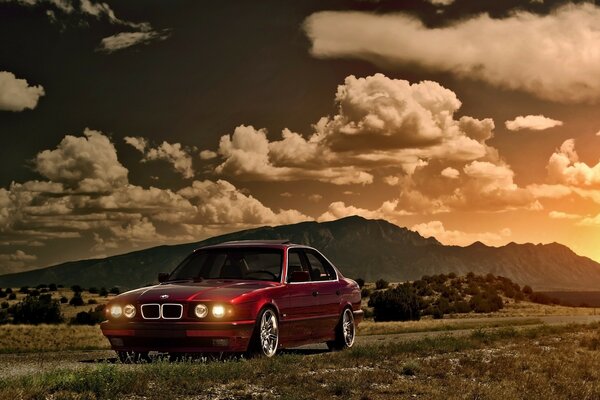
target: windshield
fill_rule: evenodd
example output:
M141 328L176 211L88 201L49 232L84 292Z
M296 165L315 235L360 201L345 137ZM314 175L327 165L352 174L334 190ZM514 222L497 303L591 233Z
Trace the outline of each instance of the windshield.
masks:
M283 253L281 249L259 248L220 248L214 249L200 250L187 257L170 275L169 280L226 279L280 281L282 266Z

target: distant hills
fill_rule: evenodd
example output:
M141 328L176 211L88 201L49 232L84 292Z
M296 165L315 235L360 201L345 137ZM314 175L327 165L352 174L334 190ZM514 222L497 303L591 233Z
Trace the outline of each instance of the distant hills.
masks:
M186 255L199 246L234 240L257 239L289 239L293 242L314 246L325 254L348 277L361 277L367 281L383 278L392 282L417 279L422 276L453 272L460 275L472 272L479 275L492 274L506 277L522 285L527 284L538 290L600 290L600 264L588 258L577 255L567 247L556 243L541 245L511 243L500 248L490 247L478 242L466 247L443 245L434 238L425 238L417 233L382 220L369 220L354 216L330 222L305 222L296 224L252 229L211 238L200 242L170 246L160 246L130 253L101 259L76 261L36 270L0 276L0 287L17 287L42 283L61 283L65 285L79 284L83 286L132 288L156 281L157 273L171 271Z

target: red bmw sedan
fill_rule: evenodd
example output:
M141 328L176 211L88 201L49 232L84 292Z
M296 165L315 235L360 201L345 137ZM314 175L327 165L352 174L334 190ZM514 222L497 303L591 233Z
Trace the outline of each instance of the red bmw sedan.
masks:
M322 254L313 248L284 241L239 241L204 247L192 252L171 274L159 274L159 284L126 292L112 299L106 307L106 320L101 325L102 330L123 363L147 358L150 351L166 352L172 355L196 353L245 353L249 355L273 357L279 349L314 343L325 342L331 350L352 347L355 337L355 328L362 319L360 290L356 282L343 276Z

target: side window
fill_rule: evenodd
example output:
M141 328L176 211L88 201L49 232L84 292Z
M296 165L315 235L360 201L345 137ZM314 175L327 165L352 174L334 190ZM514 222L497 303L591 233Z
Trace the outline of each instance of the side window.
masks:
M336 277L335 271L331 265L317 253L307 250L306 249L305 253L309 262L311 271L310 272L311 276L311 280L316 281L334 280Z
M288 255L288 260L287 281L290 282L291 278L293 272L304 271L308 271L303 265L300 251L296 250L289 250Z

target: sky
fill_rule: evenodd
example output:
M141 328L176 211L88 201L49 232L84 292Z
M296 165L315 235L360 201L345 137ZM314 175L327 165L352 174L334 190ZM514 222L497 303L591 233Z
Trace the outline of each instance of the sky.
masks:
M353 215L390 221L448 245L465 246L477 241L496 247L512 242L563 243L581 255L600 261L600 47L600 7L590 2L543 1L419 0L248 1L138 0L97 2L92 0L0 0L0 273L18 272L78 259L98 258L158 245L198 241L215 235L259 226L287 224L310 220L327 221Z

